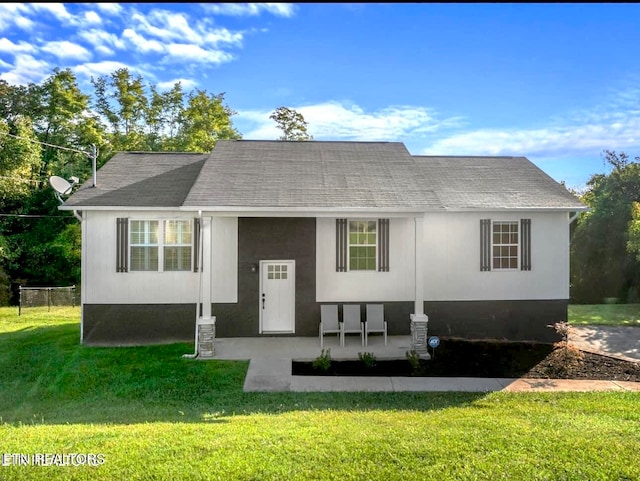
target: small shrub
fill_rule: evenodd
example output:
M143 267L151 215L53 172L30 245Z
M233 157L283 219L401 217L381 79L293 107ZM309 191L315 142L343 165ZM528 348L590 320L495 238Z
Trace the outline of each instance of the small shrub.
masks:
M421 373L423 369L420 362L420 357L417 351L415 349L406 352L406 357L412 368L413 375L417 375Z
M572 369L580 366L584 359L584 353L569 342L569 338L572 327L567 321L561 321L550 326L561 336L561 341L554 343L554 348L559 350L561 363L558 367L560 371L567 373Z
M331 366L331 362L330 349L322 349L321 353L312 363L312 368L323 371L328 371Z
M375 366L376 364L376 359L374 354L369 352L359 352L358 355L359 360L363 362L364 363L366 367L371 368Z

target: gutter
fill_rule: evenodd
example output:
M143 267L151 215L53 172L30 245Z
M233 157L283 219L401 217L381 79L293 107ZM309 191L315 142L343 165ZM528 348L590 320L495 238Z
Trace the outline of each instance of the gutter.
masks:
M568 224L571 225L574 220L579 216L581 212L579 211L577 212L576 212L571 216L570 217L568 221Z
M198 320L200 316L200 308L202 301L202 275L204 270L202 265L203 253L203 243L202 238L200 238L199 245L199 252L196 253L196 258L198 262L199 285L198 292L198 298L196 304L196 322L195 329L194 350L194 354L183 354L182 358L191 359L195 359L198 355ZM198 210L198 214L200 221L200 228L202 233L202 210Z

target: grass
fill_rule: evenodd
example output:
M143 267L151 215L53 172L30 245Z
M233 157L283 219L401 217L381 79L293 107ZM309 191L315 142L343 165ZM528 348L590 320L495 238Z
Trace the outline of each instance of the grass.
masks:
M79 345L78 309L26 313L18 319L16 310L0 310L0 453L101 454L105 462L97 466L0 466L0 479L95 480L219 479L224 480L341 480L345 479L426 480L640 480L640 463L636 460L640 447L640 393L243 393L242 388L247 362L185 360L180 355L194 351L191 344L118 348L89 348Z
M616 326L640 326L640 304L600 304L598 305L569 305L568 314L570 324L578 326L589 325Z

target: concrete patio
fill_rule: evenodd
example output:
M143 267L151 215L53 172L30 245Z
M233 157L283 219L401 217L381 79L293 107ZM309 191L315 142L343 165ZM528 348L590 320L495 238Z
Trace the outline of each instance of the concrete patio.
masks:
M319 337L268 337L248 338L215 338L215 354L210 359L228 360L284 358L302 360L313 360L321 354L321 350ZM411 349L410 344L410 336L388 336L386 347L382 335L369 335L367 346L362 346L361 337L349 335L345 337L345 347L340 346L339 338L335 335L326 335L324 339L324 349L330 349L331 358L336 360L353 359L358 359L358 352L371 352L379 359L405 359L407 351Z
M292 376L292 360L313 360L321 354L319 337L262 337L258 338L219 338L215 340L215 356L197 359L238 360L250 360L243 390L247 392L408 392L444 392L448 391L471 392L513 391L518 392L569 391L578 392L601 391L631 391L640 392L640 382L544 379L462 378L424 377L380 377ZM345 340L345 347L341 347L337 336L325 336L323 349L330 349L331 358L336 360L357 359L360 352L371 352L379 359L405 359L410 346L410 336L389 336L386 347L382 336L371 336L366 347L362 346L359 336L348 336ZM614 357L629 357L629 350L622 356L614 341L607 345L607 352L603 352L602 345L594 346L597 336L583 336L581 348L587 348ZM640 328L625 332L637 345Z

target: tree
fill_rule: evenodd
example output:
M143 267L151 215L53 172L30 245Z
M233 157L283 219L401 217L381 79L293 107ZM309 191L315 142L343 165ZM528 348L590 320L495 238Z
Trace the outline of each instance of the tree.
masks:
M18 208L23 204L25 197L29 195L40 180L40 172L42 163L40 147L34 142L36 139L30 119L26 117L18 117L12 127L5 121L0 120L0 210L6 213L10 209Z
M640 201L640 157L633 163L625 153L618 154L607 150L603 155L606 162L611 168L610 174L595 174L588 182L588 189L581 199L591 208L590 212L583 213L578 220L571 241L571 295L574 302L589 303L600 303L607 297L619 298L624 302L638 299L640 280L640 264L638 257L640 250L639 231L637 205Z
M180 125L183 120L184 104L184 99L185 95L180 82L176 82L171 90L163 93L158 92L157 87L150 85L151 94L151 98L146 120L148 128L147 141L147 145L151 151L169 151L176 150L177 136Z
M141 76L133 76L126 68L92 80L94 91L91 96L82 92L73 73L68 69L55 69L52 75L39 84L13 86L0 79L0 213L0 295L0 303L5 302L8 282L57 285L80 283L80 229L76 219L69 212L60 212L48 180L51 174L64 177L77 176L81 183L91 176L91 163L86 153L92 144L98 147L98 167L109 159L114 152L121 150L210 152L218 139L234 139L242 137L233 126L231 118L236 113L224 102L224 94L213 95L199 89L186 94L178 81L169 91L161 92L153 85L146 86Z
M39 103L39 108L32 115L34 125L38 125L38 137L41 142L87 152L90 145L94 144L100 147L105 145L104 128L97 116L90 111L90 97L81 91L75 76L70 69L61 70L55 69L52 75L44 81L37 91L33 89L33 102ZM44 181L51 175L83 177L90 174L91 166L86 157L73 151L45 146L43 152L43 167L42 176Z
M283 106L278 108L271 114L269 118L275 121L278 128L284 133L278 140L299 141L304 141L313 140L313 136L309 134L307 129L308 125L303 116L303 115L293 109Z
M177 147L182 151L191 152L210 152L219 139L238 139L242 136L233 126L231 117L237 113L224 104L224 93L213 95L201 90L189 93L187 106L182 114L182 123L178 137Z
M106 118L112 131L111 137L113 150L117 151L124 150L145 150L145 137L144 132L149 103L141 76L133 76L125 67L115 71L109 76L102 76L92 80L95 90L96 101L95 106L97 112Z

